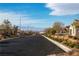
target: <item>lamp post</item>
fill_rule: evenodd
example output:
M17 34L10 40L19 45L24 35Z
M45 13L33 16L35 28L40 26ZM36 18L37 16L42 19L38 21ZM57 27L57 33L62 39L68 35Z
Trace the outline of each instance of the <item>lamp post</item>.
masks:
M20 17L20 38L21 36L21 15Z
M20 17L20 31L21 29L21 15Z

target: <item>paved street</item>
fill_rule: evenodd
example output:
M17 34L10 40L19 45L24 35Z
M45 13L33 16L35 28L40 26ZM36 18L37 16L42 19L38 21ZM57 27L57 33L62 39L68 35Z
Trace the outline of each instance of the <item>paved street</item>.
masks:
M33 35L35 36L31 36L19 38L8 40L7 40L0 42L0 55L3 56L44 56L48 55L52 53L52 54L56 53L60 53L65 52L60 49L60 48L53 44L45 38L40 35Z

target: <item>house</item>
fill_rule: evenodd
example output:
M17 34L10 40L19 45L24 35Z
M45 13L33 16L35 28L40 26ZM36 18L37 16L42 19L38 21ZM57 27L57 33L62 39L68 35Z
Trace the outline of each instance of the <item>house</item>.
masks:
M79 37L79 20L74 20L74 22L70 25L69 30L69 35L72 36Z

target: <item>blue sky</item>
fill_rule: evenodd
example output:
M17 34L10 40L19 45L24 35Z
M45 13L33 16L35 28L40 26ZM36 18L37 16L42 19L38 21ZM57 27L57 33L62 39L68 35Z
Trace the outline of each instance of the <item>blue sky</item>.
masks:
M66 4L62 3L61 4L53 3L3 3L1 4L0 2L0 22L1 20L0 24L4 19L9 19L9 20L11 23L19 26L20 24L19 23L20 17L21 19L22 27L23 29L29 27L27 26L38 28L46 28L52 26L54 22L58 21L63 23L67 25L71 24L71 22L75 19L79 19L79 4L78 3L74 4L76 3L72 4L74 3L64 3Z

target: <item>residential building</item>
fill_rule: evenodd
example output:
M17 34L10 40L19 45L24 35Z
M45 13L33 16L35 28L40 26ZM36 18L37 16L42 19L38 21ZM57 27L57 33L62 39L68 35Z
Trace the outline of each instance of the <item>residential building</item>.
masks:
M74 20L74 22L70 25L69 30L69 35L72 36L79 37L79 20Z

